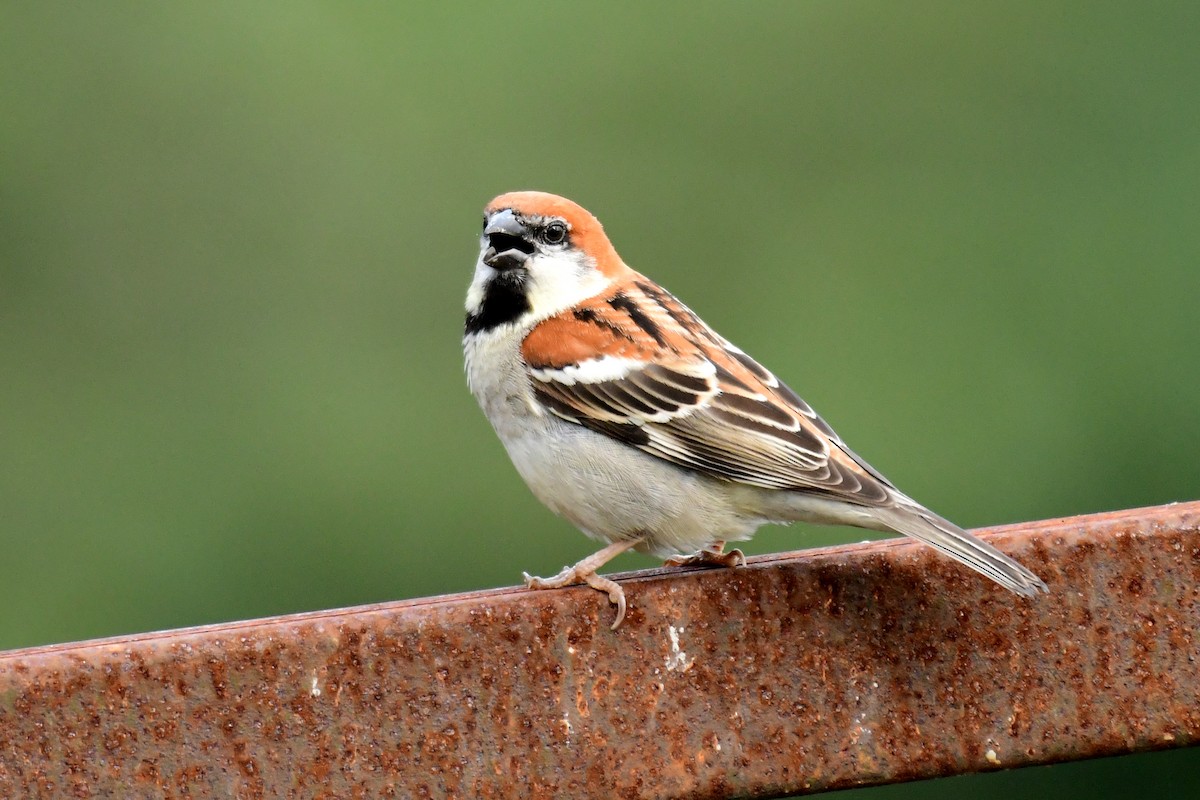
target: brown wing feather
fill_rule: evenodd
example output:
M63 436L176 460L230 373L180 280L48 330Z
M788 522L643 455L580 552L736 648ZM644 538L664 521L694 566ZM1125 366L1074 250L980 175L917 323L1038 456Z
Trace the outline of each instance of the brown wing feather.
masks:
M890 502L889 483L847 449L833 431L801 399L763 367L719 336L670 294L639 276L584 305L542 323L526 340L523 349L536 399L551 413L614 438L674 464L722 479L773 489L818 492L861 505L884 505ZM577 369L585 352L595 365L596 354L610 357L617 368L585 374Z

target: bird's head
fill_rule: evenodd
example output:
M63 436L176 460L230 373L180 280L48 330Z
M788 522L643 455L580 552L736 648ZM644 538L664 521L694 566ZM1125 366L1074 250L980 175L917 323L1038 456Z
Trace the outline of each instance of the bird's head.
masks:
M561 196L540 192L529 191L501 194L488 204L484 212L480 254L466 304L468 334L509 324L530 325L567 309L600 292L629 271L611 245L599 221L583 207Z

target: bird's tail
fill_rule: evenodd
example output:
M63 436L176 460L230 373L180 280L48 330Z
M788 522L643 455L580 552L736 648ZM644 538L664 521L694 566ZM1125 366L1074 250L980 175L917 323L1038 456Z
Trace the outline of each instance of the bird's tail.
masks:
M894 531L916 538L989 578L1018 595L1029 597L1048 590L1044 581L1020 564L995 548L901 494L897 493L896 504L889 508L878 510L879 519Z

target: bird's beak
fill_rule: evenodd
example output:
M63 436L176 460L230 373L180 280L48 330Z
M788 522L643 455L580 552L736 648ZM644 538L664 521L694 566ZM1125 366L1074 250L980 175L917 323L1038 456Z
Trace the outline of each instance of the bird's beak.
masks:
M530 230L522 223L510 209L504 209L495 213L489 217L483 233L487 240L487 245L484 249L481 258L484 264L498 270L506 270L522 266L534 251Z

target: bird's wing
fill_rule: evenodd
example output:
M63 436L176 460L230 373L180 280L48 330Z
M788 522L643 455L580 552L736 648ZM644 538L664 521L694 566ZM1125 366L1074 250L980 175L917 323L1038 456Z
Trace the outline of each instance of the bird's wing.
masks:
M866 506L889 505L893 499L890 483L850 451L810 406L762 366L718 335L669 293L640 276L538 325L525 341L522 349L535 399L548 412L601 433L677 465L722 479L765 488L811 492Z

